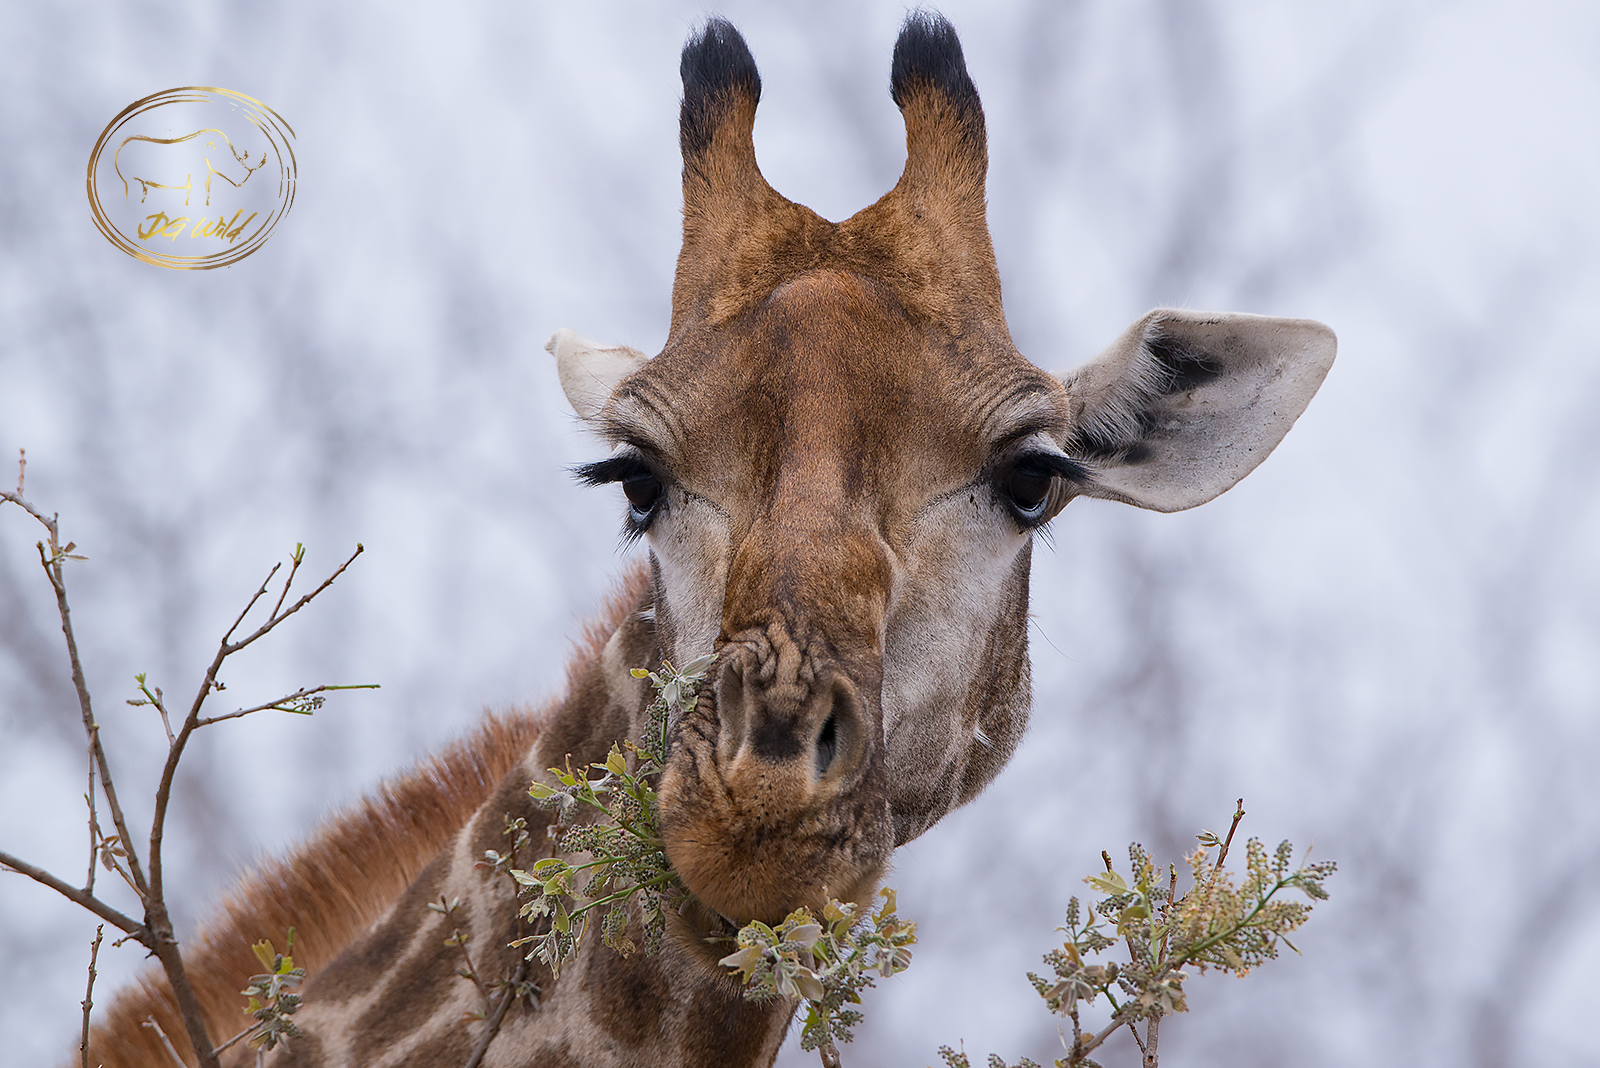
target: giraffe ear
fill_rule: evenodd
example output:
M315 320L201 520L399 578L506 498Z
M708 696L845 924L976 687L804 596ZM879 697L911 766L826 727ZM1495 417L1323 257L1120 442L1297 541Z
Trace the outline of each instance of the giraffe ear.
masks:
M571 330L563 328L550 338L545 347L556 359L559 380L565 394L577 415L587 422L595 421L622 380L645 365L649 360L642 352L626 346L601 347L584 339Z
M1336 339L1330 328L1311 320L1156 309L1135 323L1095 360L1061 378L1069 394L1070 418L1065 452L1087 465L1093 478L1080 486L1078 492L1161 511L1179 511L1207 502L1239 482L1276 447L1313 397L1335 359Z

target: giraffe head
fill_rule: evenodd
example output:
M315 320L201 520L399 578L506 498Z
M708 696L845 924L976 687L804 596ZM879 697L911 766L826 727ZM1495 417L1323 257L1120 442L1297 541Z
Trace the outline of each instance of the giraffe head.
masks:
M648 540L660 647L678 664L715 651L710 686L674 726L660 793L668 856L694 894L728 919L778 919L797 905L870 895L892 851L981 790L1007 761L1026 723L1029 695L1026 623L1032 536L1076 496L1098 496L1165 511L1191 507L1222 493L1268 455L1309 401L1334 359L1333 334L1312 321L1158 311L1139 320L1095 362L1063 378L1047 374L1018 353L1008 333L985 215L986 140L983 113L953 29L940 17L913 13L895 45L890 90L906 121L907 165L894 190L843 223L831 223L774 192L758 170L751 137L761 83L746 43L728 22L712 19L682 53L684 230L666 346L653 360L629 348L599 348L564 330L549 343L574 409L613 445L612 456L583 469L591 483L621 482L628 503L627 532Z

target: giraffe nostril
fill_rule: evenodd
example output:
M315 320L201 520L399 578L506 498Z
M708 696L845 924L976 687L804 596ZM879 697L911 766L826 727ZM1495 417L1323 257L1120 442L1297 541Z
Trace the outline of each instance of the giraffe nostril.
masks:
M837 728L835 715L830 714L821 728L815 746L815 763L817 775L819 779L825 775L833 763L837 749Z

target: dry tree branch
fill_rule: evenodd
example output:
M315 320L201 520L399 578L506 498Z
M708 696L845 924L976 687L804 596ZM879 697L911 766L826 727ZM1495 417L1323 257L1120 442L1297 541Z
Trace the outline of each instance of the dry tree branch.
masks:
M88 864L85 883L83 889L86 894L93 894L100 835L95 801L96 787L96 771L91 745L88 754L88 786L85 799L89 812L88 824L89 840L89 849Z
M88 1047L91 1017L93 989L97 973L96 968L98 954L103 938L104 925L97 925L96 935L91 947L91 959L89 963L87 985L85 998L82 1003L82 1028L80 1042L80 1056L81 1068L89 1068L89 1051Z
M177 1053L170 1040L152 1014L143 1021L141 1026L152 1028L174 1063L182 1068L188 1068L181 1056Z
M464 1068L479 1068L490 1044L497 1035L509 1008L518 996L518 987L525 981L529 968L528 960L523 958L512 976L511 982L506 985L501 998L490 1017L486 1020L484 1029Z
M22 497L22 468L20 460L18 493L0 492L0 499L18 505L44 527L48 535L48 556L45 542L38 545L41 562L55 594L70 663L71 673L91 751L98 769L102 788L126 856L132 885L142 899L148 898L149 888L136 854L101 741L75 639L65 585L62 561L70 557L75 544L60 546L58 516L48 518Z
M132 936L137 940L148 945L149 931L145 926L95 897L66 883L50 873L4 851L0 851L0 866L27 876L49 887Z
M1213 871L1221 871L1229 851L1236 830L1246 813L1243 806L1243 798L1238 798L1236 810L1233 816L1229 831L1220 848L1219 854L1214 866Z
M276 564L223 637L181 727L174 733L161 688L147 688L143 674L136 679L144 698L129 703L154 705L160 717L170 745L156 793L146 873L137 856L101 741L72 626L62 562L83 557L74 555L75 543L60 544L58 516L47 517L22 496L25 453L20 458L17 492L0 491L0 503L15 503L44 527L49 541L38 542L40 561L54 592L90 752L89 806L90 864L84 889L76 889L53 875L10 854L0 851L0 865L35 879L124 931L126 939L138 940L161 962L200 1068L219 1068L217 1053L207 1033L199 1001L189 981L164 896L162 849L165 822L176 770L190 736L200 727L270 708L307 713L321 704L320 692L375 686L322 686L304 689L276 701L222 716L203 718L200 714L208 695L223 688L216 677L227 658L263 637L326 590L364 550L361 544L326 580L285 609L284 604L304 556L304 546L296 545L291 570L267 620L247 637L234 642L235 633L268 588L281 566ZM143 925L92 895L96 856L132 886L146 910ZM118 834L108 838L100 830L94 797L96 774ZM185 1064L152 1016L144 1025L153 1028L175 1063ZM92 1003L87 994L84 1003L84 1058ZM91 960L90 994L101 936L97 933Z

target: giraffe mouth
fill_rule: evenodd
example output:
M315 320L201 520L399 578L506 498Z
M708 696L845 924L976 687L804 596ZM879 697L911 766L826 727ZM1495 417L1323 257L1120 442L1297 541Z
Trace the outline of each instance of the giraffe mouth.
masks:
M758 642L728 647L711 688L677 721L659 791L663 836L669 861L700 902L734 930L753 919L776 923L798 906L822 909L829 900L867 900L877 888L893 843L879 713L857 683L834 662L803 664L788 675L774 668Z

